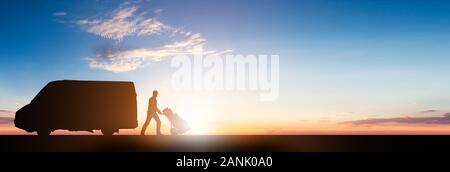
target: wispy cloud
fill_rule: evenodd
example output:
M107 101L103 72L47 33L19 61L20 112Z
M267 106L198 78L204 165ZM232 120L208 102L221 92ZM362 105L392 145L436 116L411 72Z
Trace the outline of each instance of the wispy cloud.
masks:
M16 113L15 112L7 110L0 110L0 116L12 116Z
M10 124L14 122L14 118L10 117L0 117L0 124Z
M192 55L218 55L231 52L231 50L206 50L206 39L199 33L195 33L167 25L157 19L162 11L161 9L155 10L153 16L147 18L147 13L143 12L139 12L139 8L134 3L131 7L129 3L125 3L108 15L101 17L95 17L79 20L76 23L86 31L95 35L115 41L116 45L95 52L95 55L85 58L89 63L90 67L96 69L103 69L112 72L125 72L135 70L144 66L151 61L159 61L165 58L181 54ZM124 38L131 36L139 37L144 36L160 36L165 34L169 42L155 47L145 47L126 49L119 47ZM175 35L179 39L173 42L170 38L174 38Z
M429 117L407 117L385 118L373 118L361 120L349 121L343 122L342 124L363 125L368 125L387 124L391 124L389 123L398 124L450 124L450 112L441 112L441 115L437 116ZM435 110L428 110L426 111L419 112L419 114L423 114L434 113L439 112Z
M0 124L8 124L13 123L14 120L15 119L10 116L14 116L15 112L7 110L0 110Z
M76 24L83 26L86 31L105 38L112 39L116 41L120 41L129 36L139 36L158 35L164 32L168 32L172 29L157 19L158 14L159 15L160 11L155 11L155 15L149 18L145 17L145 13L137 13L139 7L135 6L125 7L123 6L110 15L102 17L86 19L78 20Z
M65 16L68 14L66 12L60 11L61 12L57 12L53 13L53 16Z
M422 113L426 113L424 114L431 113L440 112L437 110L426 110L424 111L419 112Z
M216 50L205 50L205 39L200 35L202 34L197 33L192 35L186 39L163 45L159 47L139 48L124 50L110 50L112 49L98 51L96 55L87 59L91 68L98 68L113 72L123 72L135 70L139 68L144 66L146 62L150 60L155 61L159 61L166 57L169 57L182 54L203 55L219 55L231 52L231 50L218 51Z

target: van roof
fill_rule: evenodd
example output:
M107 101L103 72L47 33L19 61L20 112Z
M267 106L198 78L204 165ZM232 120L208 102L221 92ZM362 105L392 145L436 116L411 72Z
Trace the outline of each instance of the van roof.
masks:
M86 80L55 80L57 81L52 81L48 84L59 83L122 83L122 84L126 83L130 84L128 83L134 83L131 81L102 81Z

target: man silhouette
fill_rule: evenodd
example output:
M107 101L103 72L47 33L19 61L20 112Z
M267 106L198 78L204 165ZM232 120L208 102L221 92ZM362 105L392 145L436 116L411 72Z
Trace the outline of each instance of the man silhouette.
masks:
M161 126L161 122L158 116L158 114L162 114L160 110L158 109L157 105L157 101L158 91L156 90L153 91L153 95L149 100L148 107L147 116L146 120L141 131L141 135L145 135L146 128L147 128L152 118L154 118L157 124L156 129L157 135L161 135L161 131L160 130Z

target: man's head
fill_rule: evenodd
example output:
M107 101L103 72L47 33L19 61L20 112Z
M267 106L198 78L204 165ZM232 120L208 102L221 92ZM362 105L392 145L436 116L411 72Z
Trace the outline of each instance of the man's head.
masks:
M157 97L158 96L158 92L159 91L155 90L153 92L153 97Z

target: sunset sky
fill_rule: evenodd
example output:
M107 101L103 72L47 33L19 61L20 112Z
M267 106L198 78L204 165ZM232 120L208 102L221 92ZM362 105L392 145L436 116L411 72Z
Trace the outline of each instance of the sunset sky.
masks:
M136 134L145 119L148 98L156 88L159 92L159 108L170 107L191 124L192 129L188 134L423 134L450 134L450 1L380 0L369 1L365 0L223 0L206 1L194 0L138 0L134 1L92 0L50 0L46 1L6 0L0 7L0 134L25 134L23 130L15 129L11 121L16 111L28 103L48 82L56 80L122 80L134 82L138 96L139 126L137 130L124 131L123 134ZM258 91L237 91L173 90L170 78L176 69L170 66L172 55L179 53L191 53L196 51L211 52L218 54L253 54L280 55L280 96L274 101L260 101ZM163 132L167 133L168 121L163 116ZM151 123L150 133L154 132L155 123Z

